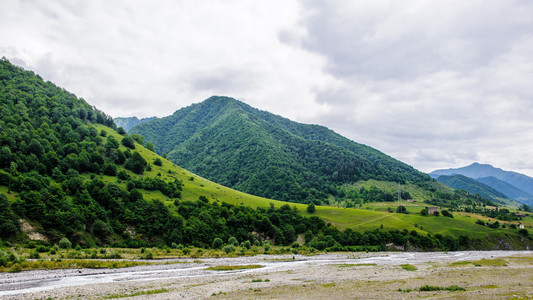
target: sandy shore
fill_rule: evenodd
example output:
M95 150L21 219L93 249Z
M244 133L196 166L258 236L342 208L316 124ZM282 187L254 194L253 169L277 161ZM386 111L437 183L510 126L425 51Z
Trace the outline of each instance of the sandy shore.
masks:
M10 299L99 299L109 297L127 297L159 299L321 299L327 297L333 299L379 299L428 297L433 298L484 298L511 299L533 297L533 251L470 251L466 252L434 253L345 253L318 255L309 257L288 255L280 256L261 255L252 257L224 258L194 260L174 260L172 264L116 269L90 270L86 269L64 270L46 270L0 274L0 297ZM207 270L208 267L225 265L260 265L260 268L240 270L222 271ZM418 292L418 288L425 285L445 287L455 285L462 287L466 291L446 291ZM402 263L411 265L402 268Z

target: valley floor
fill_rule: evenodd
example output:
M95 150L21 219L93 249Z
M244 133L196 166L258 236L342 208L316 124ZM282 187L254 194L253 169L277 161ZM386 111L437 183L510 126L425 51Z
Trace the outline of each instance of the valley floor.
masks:
M173 260L171 264L143 266L120 269L91 270L87 269L67 270L47 270L0 274L0 297L20 299L39 299L88 298L92 299L134 297L138 299L293 299L373 299L437 298L526 299L533 297L533 251L462 251L449 253L435 252L412 253L406 252L374 253L342 253L311 256L273 255L261 255L250 257ZM418 291L422 287L428 285L442 288L457 286L459 291ZM208 270L208 267L234 266L225 271Z

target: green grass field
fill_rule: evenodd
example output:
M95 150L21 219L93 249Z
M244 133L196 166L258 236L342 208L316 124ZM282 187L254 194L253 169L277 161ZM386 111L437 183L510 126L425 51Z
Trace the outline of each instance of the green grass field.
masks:
M211 201L218 201L238 205L246 205L254 208L261 207L267 208L271 205L277 207L288 204L292 207L296 207L301 214L308 216L315 215L341 228L351 228L362 231L378 228L382 225L384 229L414 230L421 233L446 234L457 236L463 234L468 236L481 238L493 234L499 234L512 231L507 229L493 229L475 224L476 218L461 216L453 218L429 216L424 217L418 214L422 208L429 205L421 202L430 196L420 187L411 184L402 185L402 189L409 192L413 198L419 200L415 203L410 203L402 200L400 204L406 207L409 214L400 214L386 212L389 207L394 211L399 203L395 202L371 203L363 205L360 209L323 206L316 206L316 211L313 215L306 212L307 205L274 200L251 195L217 184L179 167L149 150L136 143L136 150L151 164L156 158L160 158L163 162L162 166L151 165L152 170L145 172L144 176L154 177L158 176L165 180L180 179L184 184L181 200L187 200L192 201L196 200L201 196L205 196ZM393 192L398 188L397 184L390 182L370 181L358 182L349 187L357 189L363 186L368 187L373 185L386 191ZM146 199L160 199L170 206L173 201L158 191L142 191ZM116 132L102 125L96 124L98 131L103 130L107 131L108 137L112 135L119 141L123 138ZM115 180L112 176L106 180ZM120 145L121 149L125 150L124 146ZM120 183L125 187L126 182ZM132 173L128 171L133 176L139 176Z

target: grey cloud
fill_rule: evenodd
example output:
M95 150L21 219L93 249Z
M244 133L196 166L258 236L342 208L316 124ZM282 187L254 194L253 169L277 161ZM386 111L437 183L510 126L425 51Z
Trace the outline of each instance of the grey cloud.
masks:
M310 34L303 44L308 49L320 53L328 58L328 69L337 76L348 76L359 74L377 79L396 78L402 79L420 76L443 69L468 70L473 67L486 64L509 48L518 37L531 34L533 2L525 1L515 1L511 4L499 1L470 2L460 1L436 1L426 2L404 1L363 1L356 2L334 1L305 1L315 13L303 21Z

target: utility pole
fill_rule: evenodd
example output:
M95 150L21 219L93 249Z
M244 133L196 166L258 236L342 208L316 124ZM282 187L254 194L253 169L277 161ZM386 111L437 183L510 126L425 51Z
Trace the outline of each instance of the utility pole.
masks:
M399 181L398 184L398 208L400 205L401 189L401 187Z

